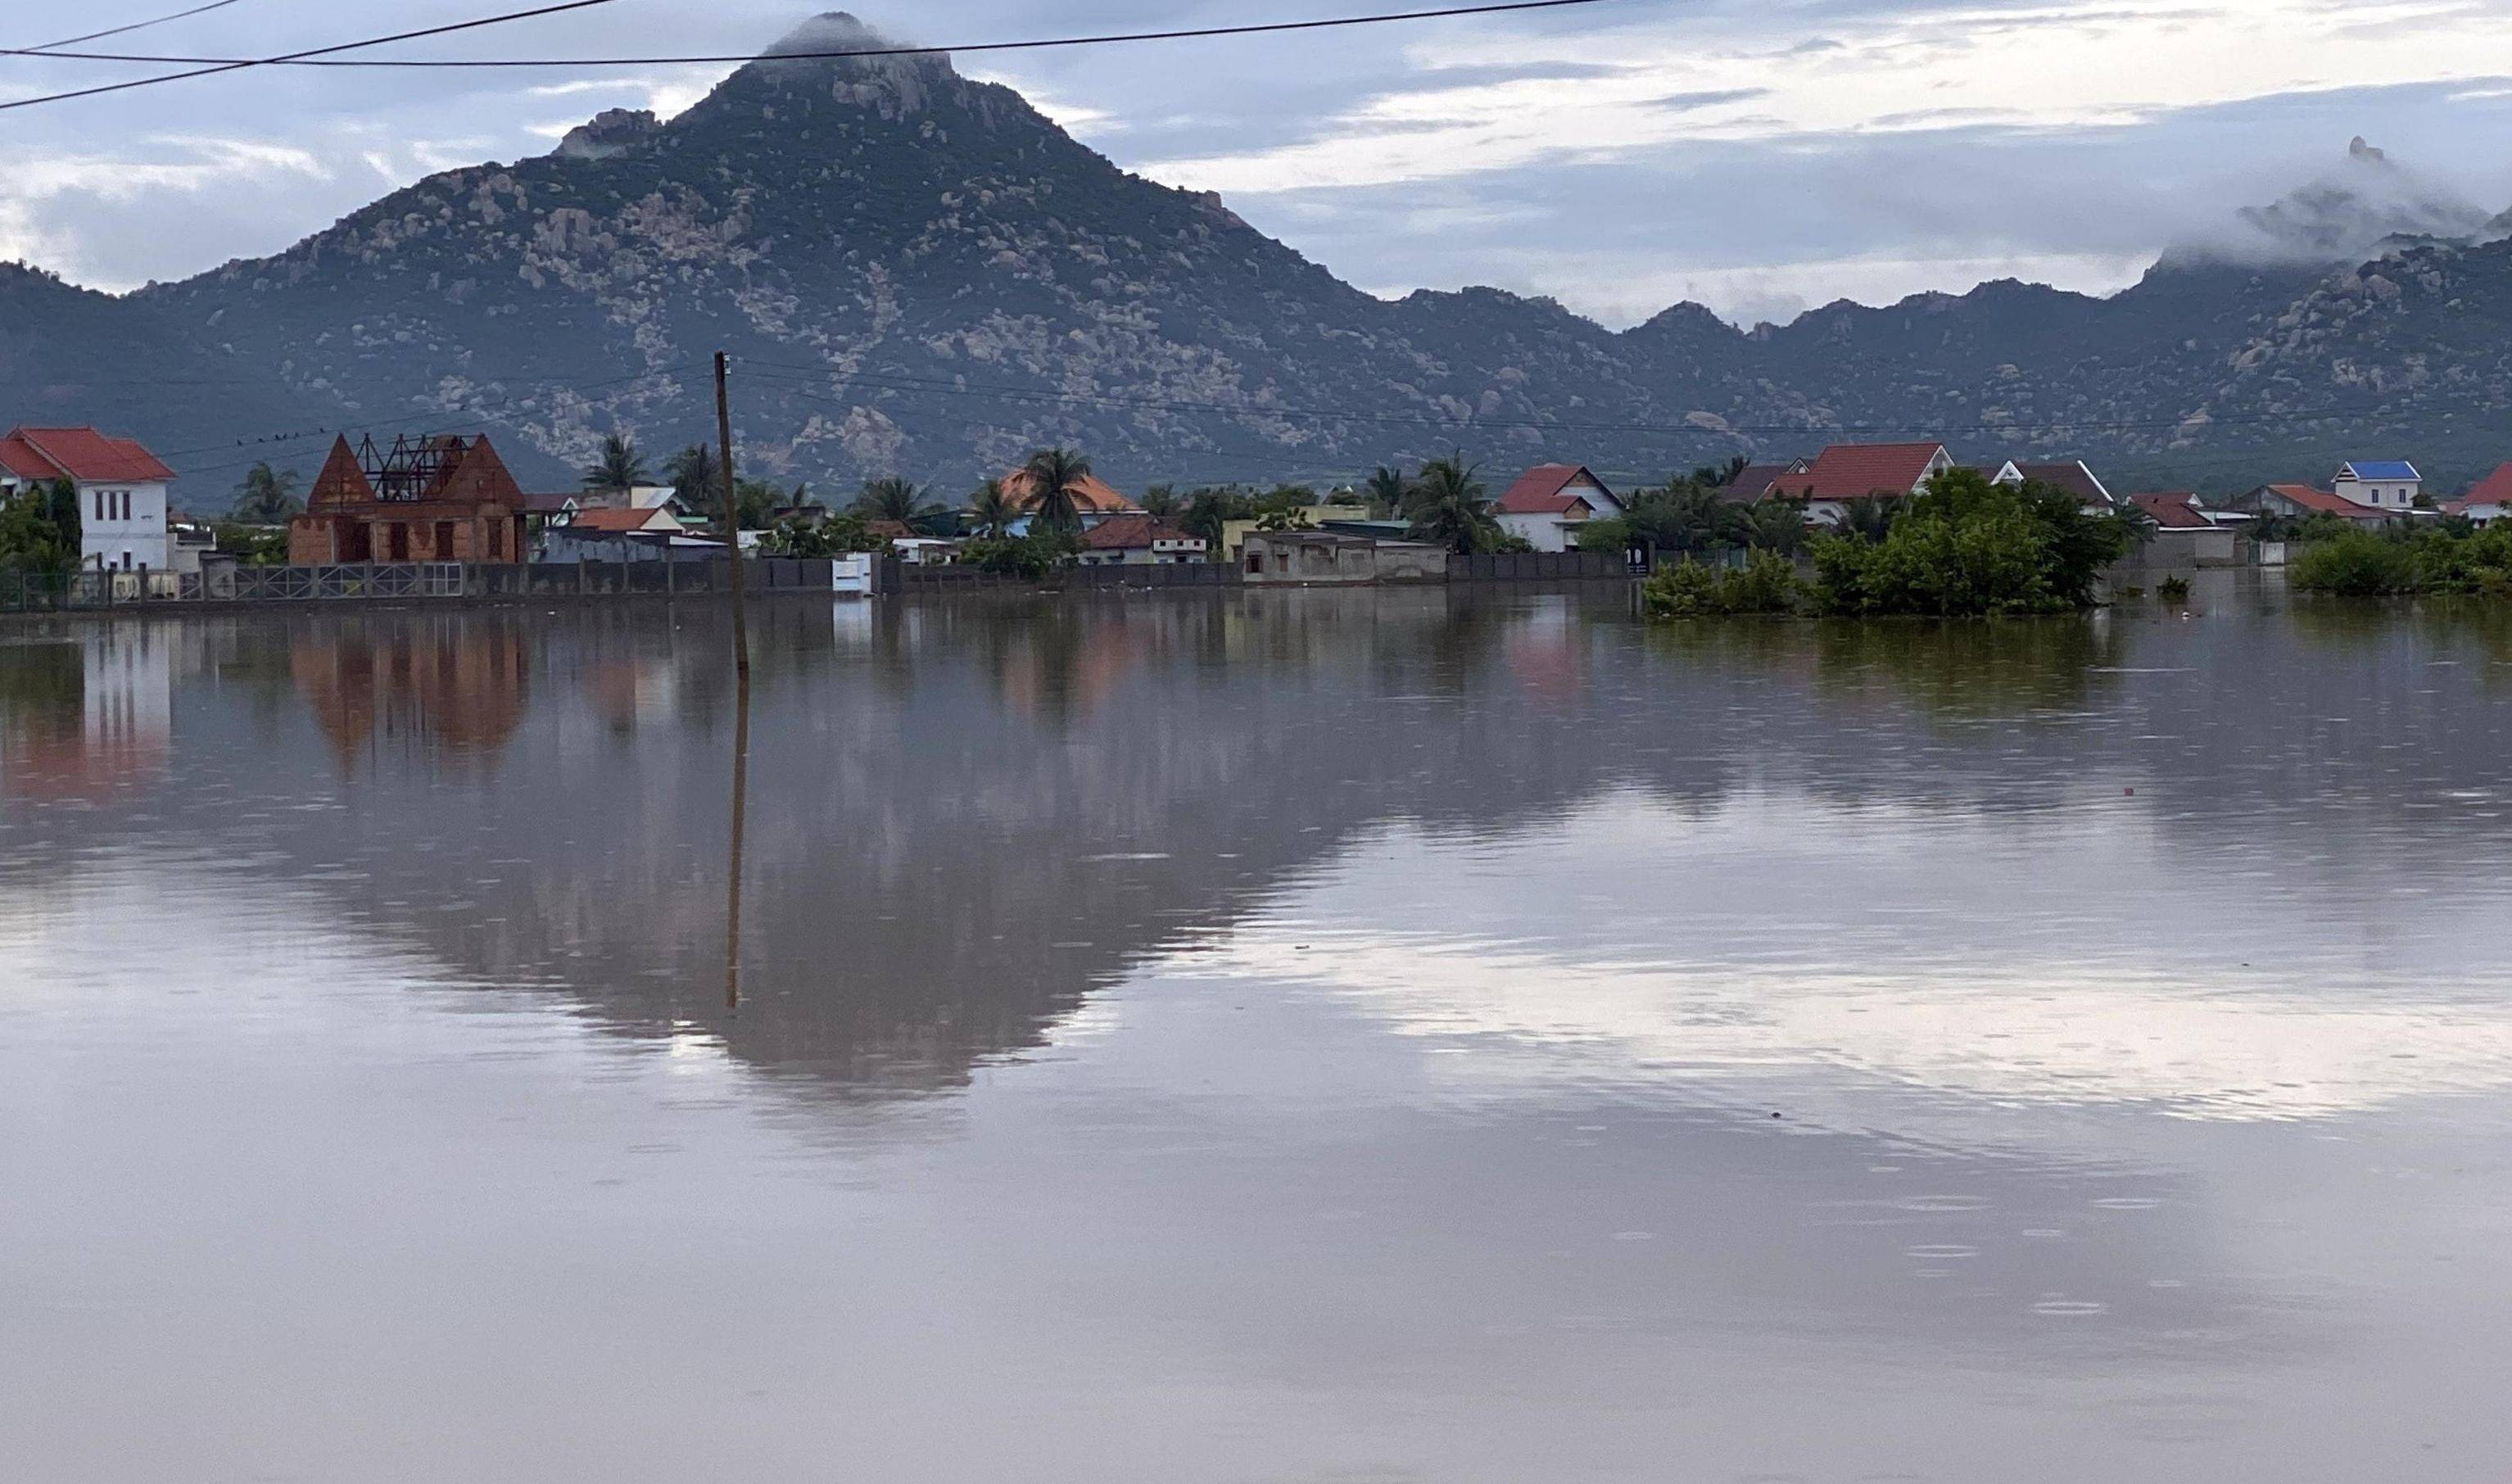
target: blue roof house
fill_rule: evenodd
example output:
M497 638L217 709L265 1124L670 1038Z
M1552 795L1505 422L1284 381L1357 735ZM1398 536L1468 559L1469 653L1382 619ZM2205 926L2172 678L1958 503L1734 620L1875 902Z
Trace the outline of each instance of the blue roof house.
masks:
M2358 460L2341 464L2333 483L2333 492L2358 505L2399 511L2414 506L2421 490L2421 476L2413 464L2405 460Z

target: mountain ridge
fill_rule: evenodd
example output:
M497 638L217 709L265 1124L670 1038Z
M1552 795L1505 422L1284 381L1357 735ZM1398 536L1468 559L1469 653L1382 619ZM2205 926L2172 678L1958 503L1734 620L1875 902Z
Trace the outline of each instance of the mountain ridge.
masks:
M712 428L704 360L722 347L744 369L734 404L745 467L822 488L899 471L952 493L1043 443L1077 444L1119 481L1198 483L1342 475L1461 448L1498 470L1552 457L1649 478L1733 452L1792 454L1848 435L1943 436L1964 455L2087 454L2125 472L2204 485L2318 474L2343 450L2399 450L2471 472L2493 457L2475 410L2512 404L2512 362L2487 329L2512 322L2512 252L2469 212L2427 203L2388 160L2359 141L2342 177L2283 214L2303 239L2368 243L2361 261L2240 261L2238 253L2167 253L2137 285L2100 298L2005 279L1870 307L1840 300L1782 324L1738 328L1690 301L1614 331L1550 300L1484 287L1373 297L1250 225L1219 199L1126 173L1057 128L1009 87L964 78L942 57L798 60L776 55L874 37L849 17L814 20L673 119L615 109L589 119L543 155L444 171L387 195L284 251L111 298L0 267L0 299L24 329L0 334L0 407L103 423L185 449L301 425L486 427L530 480L561 483L615 428L662 452ZM173 403L86 368L66 342L118 335L227 388ZM2399 219L2470 226L2462 240L2399 238ZM277 443L239 449L300 464L312 451Z

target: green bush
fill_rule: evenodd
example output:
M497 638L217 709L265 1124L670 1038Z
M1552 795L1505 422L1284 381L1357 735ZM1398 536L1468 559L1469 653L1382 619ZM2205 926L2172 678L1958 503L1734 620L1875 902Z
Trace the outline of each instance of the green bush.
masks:
M1643 586L1643 605L1650 616L1659 618L1785 613L1796 611L1806 592L1789 560L1772 551L1754 551L1742 568L1714 569L1688 557L1654 573Z
M1826 612L1855 615L1909 614L1946 616L2020 614L2063 611L2090 606L2100 570L2125 553L2132 535L2126 522L2115 516L2086 515L2073 495L2044 486L1995 487L1975 471L1957 468L1939 476L1924 493L1911 497L1879 541L1847 534L1824 534L1813 542L1817 605Z
M2289 566L2289 581L2296 590L2340 596L2366 597L2412 593L2420 587L2420 568L2450 566L2452 559L2442 554L2420 554L2421 542L2414 544L2360 529L2344 531L2307 544Z
M1050 530L1033 530L1029 535L994 540L973 540L962 543L960 554L961 565L971 566L991 574L1038 579L1065 561L1079 548L1078 537Z
M2156 586L2156 597L2166 605L2185 605L2190 599L2192 589L2188 580L2176 575L2164 577Z

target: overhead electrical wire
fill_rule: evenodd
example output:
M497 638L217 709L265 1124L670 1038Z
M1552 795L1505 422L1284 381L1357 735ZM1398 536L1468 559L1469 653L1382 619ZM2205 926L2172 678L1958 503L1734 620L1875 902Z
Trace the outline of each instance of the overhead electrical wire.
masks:
M193 65L220 71L253 66L380 68L539 68L728 64L767 61L867 59L1005 52L1283 33L1592 6L1617 0L1500 0L1488 3L1320 19L1022 40L943 45L888 46L731 54L581 58L395 59L334 57L331 53L377 46L437 32L418 32L277 58L246 59L78 52L52 49L0 50L0 55L59 59ZM207 73L186 73L118 85L139 86ZM72 93L23 101L40 102L86 95ZM480 26L521 16L466 23Z
M237 4L242 0L209 0L209 2L170 14L21 49L0 49L0 55L36 55L134 32L210 13Z
M285 65L344 53L407 41L474 30L532 19L586 10L613 4L619 0L562 0L538 7L265 58L215 59L185 71L133 79L0 102L0 112L116 93L261 66ZM0 54L57 59L76 55L62 52L22 51Z

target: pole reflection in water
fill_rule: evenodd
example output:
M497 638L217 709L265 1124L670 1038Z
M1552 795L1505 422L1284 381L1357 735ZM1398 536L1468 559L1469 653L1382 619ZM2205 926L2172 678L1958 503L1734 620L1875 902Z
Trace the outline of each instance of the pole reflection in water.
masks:
M2290 613L2271 595L2201 592L2193 620L2127 605L2093 623L1642 626L1602 583L1595 600L1453 592L1193 594L1147 601L760 606L752 686L728 671L726 606L264 614L0 636L0 1429L23 1477L465 1479L825 1477L938 1480L1434 1479L2492 1480L2512 1442L2497 1391L2512 1356L2512 880L2502 872L2512 627L2432 611Z

